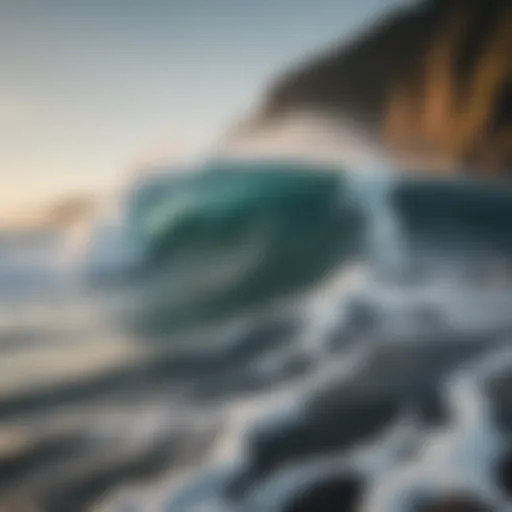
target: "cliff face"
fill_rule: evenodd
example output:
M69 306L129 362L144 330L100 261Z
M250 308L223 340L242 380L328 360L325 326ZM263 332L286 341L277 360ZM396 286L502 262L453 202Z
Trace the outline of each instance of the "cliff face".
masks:
M409 8L402 8L376 24L351 43L333 48L328 52L298 66L286 73L268 90L262 109L246 128L246 132L256 132L298 112L309 111L335 118L355 121L371 140L376 140L391 155L398 158L440 161L447 167L475 168L482 167L496 173L512 170L512 3L508 0L430 0Z

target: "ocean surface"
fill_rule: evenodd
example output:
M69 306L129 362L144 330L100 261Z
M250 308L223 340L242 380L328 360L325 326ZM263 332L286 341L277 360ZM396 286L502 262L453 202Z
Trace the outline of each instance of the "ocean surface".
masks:
M511 189L482 183L424 179L410 180L386 172L355 177L338 170L304 168L294 163L252 163L249 170L221 163L188 177L159 177L137 186L125 204L128 213L109 221L95 220L85 238L66 231L0 233L0 511L5 512L315 512L349 510L384 512L509 510L512 505L512 454L509 441L512 424L512 298Z

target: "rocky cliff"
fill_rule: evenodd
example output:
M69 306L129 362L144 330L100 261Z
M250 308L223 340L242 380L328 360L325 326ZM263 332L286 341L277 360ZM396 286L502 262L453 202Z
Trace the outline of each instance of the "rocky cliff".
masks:
M393 156L410 161L418 160L442 162L442 167L474 170L485 167L489 172L502 173L512 168L512 3L508 0L427 0L413 6L396 10L370 27L351 42L336 46L309 61L300 63L286 72L269 87L261 109L245 128L244 133L255 133L271 126L296 113L307 112L356 123L368 139L375 141Z

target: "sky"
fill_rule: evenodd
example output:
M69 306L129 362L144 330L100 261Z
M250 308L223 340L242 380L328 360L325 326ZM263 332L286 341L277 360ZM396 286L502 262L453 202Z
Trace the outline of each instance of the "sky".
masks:
M270 80L289 65L335 41L347 37L400 1L382 0L0 0L0 219L15 209L50 197L112 186L151 156L165 157L170 161L186 153L200 152L210 147L226 128L258 100Z

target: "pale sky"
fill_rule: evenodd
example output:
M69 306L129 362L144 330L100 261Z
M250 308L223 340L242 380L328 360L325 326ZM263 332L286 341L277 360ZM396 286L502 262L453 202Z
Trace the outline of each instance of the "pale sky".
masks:
M267 83L276 73L303 56L344 37L397 2L387 0L0 0L0 217L11 208L22 206L65 192L106 186L117 181L145 156L155 151L170 157L186 148L193 151L207 148L224 129L256 100Z

